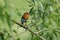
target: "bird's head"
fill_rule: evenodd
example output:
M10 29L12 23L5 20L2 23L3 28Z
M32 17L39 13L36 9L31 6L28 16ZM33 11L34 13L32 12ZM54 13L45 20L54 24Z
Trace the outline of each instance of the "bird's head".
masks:
M25 12L24 15L27 14L29 15L29 12Z

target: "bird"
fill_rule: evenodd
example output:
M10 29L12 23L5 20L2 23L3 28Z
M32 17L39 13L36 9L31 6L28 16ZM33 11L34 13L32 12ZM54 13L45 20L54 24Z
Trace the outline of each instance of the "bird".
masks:
M21 18L21 24L22 24L26 23L29 17L29 12L25 12Z

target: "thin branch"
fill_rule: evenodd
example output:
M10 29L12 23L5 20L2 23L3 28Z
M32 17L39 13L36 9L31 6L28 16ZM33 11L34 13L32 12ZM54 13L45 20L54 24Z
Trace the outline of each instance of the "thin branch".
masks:
M50 29L55 29L60 28L60 27L51 27L53 28L48 28L41 30L37 32L34 32L38 34L44 31L46 31Z
M20 23L13 20L11 21L13 22L21 27L22 27L32 33L38 37L43 40L47 40L46 39L40 36L27 27L21 24Z

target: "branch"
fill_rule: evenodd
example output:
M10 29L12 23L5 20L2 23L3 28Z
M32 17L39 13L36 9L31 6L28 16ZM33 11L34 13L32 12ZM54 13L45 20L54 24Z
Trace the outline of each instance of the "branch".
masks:
M13 22L21 27L22 27L32 33L38 37L43 40L47 40L46 39L40 36L36 33L32 31L32 30L25 26L13 20L11 21Z

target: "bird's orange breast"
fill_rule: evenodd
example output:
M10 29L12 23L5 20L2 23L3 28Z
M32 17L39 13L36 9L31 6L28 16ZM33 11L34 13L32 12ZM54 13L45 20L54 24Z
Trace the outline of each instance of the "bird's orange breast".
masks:
M23 17L26 21L29 17L29 13L24 13Z

